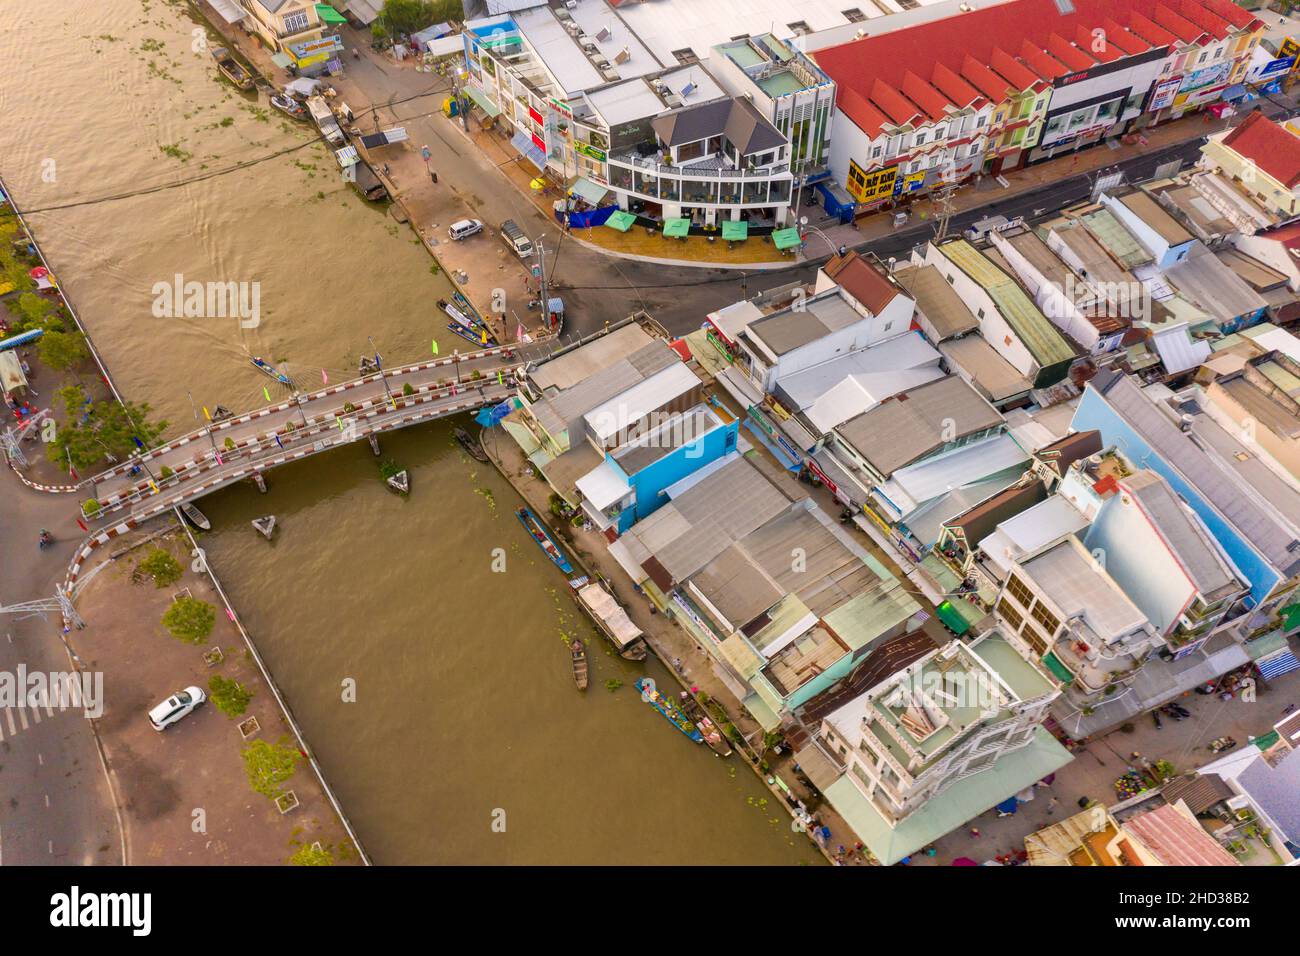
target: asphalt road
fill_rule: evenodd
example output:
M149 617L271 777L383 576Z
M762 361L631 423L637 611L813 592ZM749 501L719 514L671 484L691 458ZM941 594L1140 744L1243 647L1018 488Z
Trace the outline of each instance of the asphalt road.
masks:
M121 843L111 797L89 721L79 711L22 706L0 706L0 864L121 864ZM40 495L24 489L6 467L4 492L0 496L0 541L5 552L0 563L0 604L13 604L54 595L55 583L62 581L74 547L72 539L58 541L51 547L40 551L37 541L40 528L66 525L67 501L53 495ZM60 637L61 621L56 611L45 620L0 614L0 671L16 676L20 664L30 673L66 672L71 668ZM92 629L71 634L74 644L94 639ZM104 687L105 696L111 699L112 687Z

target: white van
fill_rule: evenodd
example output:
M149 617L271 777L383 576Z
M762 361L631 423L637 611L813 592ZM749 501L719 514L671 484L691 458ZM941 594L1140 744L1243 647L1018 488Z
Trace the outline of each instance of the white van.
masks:
M481 221L474 219L465 219L453 223L448 229L448 234L451 239L455 241L459 241L469 237L482 231L484 225Z

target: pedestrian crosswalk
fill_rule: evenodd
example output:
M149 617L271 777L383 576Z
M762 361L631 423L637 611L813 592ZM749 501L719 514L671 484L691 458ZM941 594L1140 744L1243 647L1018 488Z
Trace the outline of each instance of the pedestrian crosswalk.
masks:
M55 710L52 704L47 704L43 707L35 706L28 707L22 706L16 706L0 708L0 741L13 738L18 734L42 722L42 720L54 716Z

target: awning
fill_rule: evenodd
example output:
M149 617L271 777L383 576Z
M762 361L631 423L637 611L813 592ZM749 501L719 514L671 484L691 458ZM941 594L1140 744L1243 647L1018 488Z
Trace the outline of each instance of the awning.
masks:
M742 241L746 239L748 234L748 222L744 220L732 220L728 219L723 221L722 228L722 238L726 241Z
M775 231L772 234L772 240L775 246L779 250L784 250L799 246L802 242L801 236L796 228L788 228Z
M585 178L578 178L570 189L570 193L582 199L591 205L596 206L609 192L608 188Z
M368 26L379 16L379 9L382 5L382 0L348 0L346 8L349 13L364 25Z
M1053 675L1064 683L1069 684L1074 680L1074 675L1056 656L1053 652L1048 652L1042 659L1043 663Z
M1283 624L1283 629L1290 632L1300 626L1300 604L1291 604L1281 609L1280 614Z
M1256 661L1261 676L1267 681L1291 672L1300 669L1300 662L1288 648L1266 658Z
M1244 98L1248 92L1245 84L1238 84L1227 87L1220 96L1223 101L1232 102Z
M234 24L244 19L247 15L246 11L242 10L234 0L209 0L211 6L227 23Z
M662 232L665 237L674 238L684 238L689 234L690 220L685 218L672 218L664 220Z
M517 130L511 140L511 145L524 157L540 170L545 169L545 157L542 150L532 140L530 135L526 131Z
M289 69L294 63L293 58L286 53L279 52L272 55L271 59L274 64L282 69Z
M331 6L329 4L319 3L314 6L320 18L323 22L331 24L341 24L347 22L346 18Z
M501 111L483 92L472 86L465 86L464 91L474 103L490 118L494 118L500 115Z
M621 232L627 232L635 222L637 217L632 214L621 210L612 214L604 224Z

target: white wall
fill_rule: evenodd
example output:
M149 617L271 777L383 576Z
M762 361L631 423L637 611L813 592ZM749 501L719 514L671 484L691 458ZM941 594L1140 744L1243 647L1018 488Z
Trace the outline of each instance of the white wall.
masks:
M1095 351L1100 341L1100 336L1096 329L1059 285L1042 274L1003 236L993 233L989 238L1034 296L1035 302L1051 322L1078 343L1091 351Z
M1121 491L1105 501L1084 539L1084 543L1129 598L1147 617L1159 633L1168 634L1176 624L1183 610L1195 595L1196 590L1148 518L1129 493Z
M1300 291L1300 271L1297 267L1297 261L1281 242L1259 235L1247 236L1236 232L1231 238L1232 244L1243 253L1259 260L1267 265L1288 276L1288 288L1292 291Z
M979 322L981 333L990 346L1022 375L1033 382L1041 368L1023 343L1003 317L991 298L980 285L970 278L932 244L927 244L924 257L914 261L935 266L945 279L951 279L953 288Z

